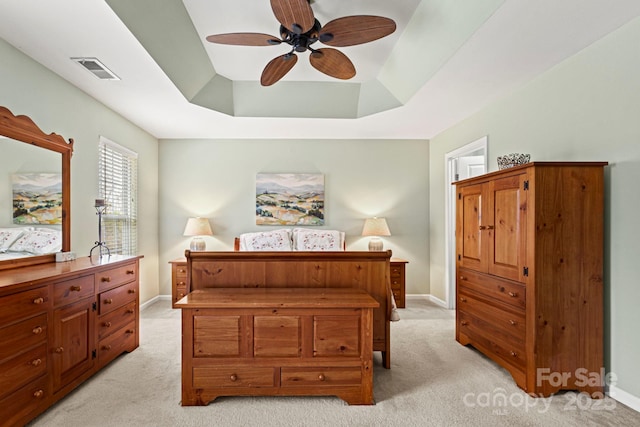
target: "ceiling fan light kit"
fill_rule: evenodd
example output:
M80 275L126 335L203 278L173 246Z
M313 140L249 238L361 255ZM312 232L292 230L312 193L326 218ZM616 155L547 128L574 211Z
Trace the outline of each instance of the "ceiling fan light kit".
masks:
M315 49L310 46L317 42L336 47L352 46L377 40L394 32L396 28L395 22L389 18L367 15L348 16L332 20L323 27L315 17L308 0L270 0L273 13L280 24L280 38L262 33L232 33L211 35L205 38L210 42L220 44L251 46L272 46L284 43L291 46L291 51L275 58L268 63L262 72L261 81L262 86L269 86L279 81L293 68L297 61L296 52L300 53L310 50L309 60L312 66L321 72L332 77L345 80L354 77L356 73L355 67L349 58L339 50L332 48Z

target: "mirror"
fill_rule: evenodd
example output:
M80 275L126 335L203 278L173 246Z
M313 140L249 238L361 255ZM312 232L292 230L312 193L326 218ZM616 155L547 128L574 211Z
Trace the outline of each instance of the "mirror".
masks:
M60 230L61 244L61 251L70 251L70 162L73 150L73 140L66 141L61 136L54 133L46 135L29 117L22 115L15 116L7 108L0 106L0 147L4 159L0 164L0 230L5 230L5 237L15 228L33 227L37 230ZM22 256L18 250L14 254L0 253L0 270L55 261L55 253L46 253L46 246L39 246L45 254L35 251L25 251ZM47 179L51 178L50 174L61 174L61 179L57 177L56 189L50 195L43 189L38 197L31 194L25 198L14 201L13 189L26 187L30 184L25 177L11 177L26 172L39 173L37 185L42 188L48 188ZM0 248L4 248L0 240ZM11 153L12 157L4 155Z

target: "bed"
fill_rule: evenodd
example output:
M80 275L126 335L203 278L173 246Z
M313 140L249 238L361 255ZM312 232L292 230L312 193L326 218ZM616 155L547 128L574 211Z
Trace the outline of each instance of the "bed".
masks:
M390 287L390 250L377 252L363 251L328 250L320 248L317 239L306 239L307 242L315 240L316 250L297 250L278 248L269 248L261 250L242 250L218 252L194 252L187 250L185 254L187 262L187 292L210 288L353 288L364 290L381 305L373 311L373 350L382 352L383 367L390 368L390 325L392 309L392 297ZM336 241L332 240L332 245L344 246L344 237ZM267 236L285 245L279 236ZM241 234L238 244L238 249L243 238Z

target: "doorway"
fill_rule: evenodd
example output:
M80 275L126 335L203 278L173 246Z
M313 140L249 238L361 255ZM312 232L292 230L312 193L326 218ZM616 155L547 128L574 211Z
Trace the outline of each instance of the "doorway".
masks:
M455 187L451 183L483 174L487 172L487 153L488 137L485 136L451 152L445 154L445 186L445 227L446 231L445 242L445 262L446 304L448 309L455 309L456 304L455 297L455 288L456 284L455 275L456 264L455 259L456 241L455 234L456 206Z

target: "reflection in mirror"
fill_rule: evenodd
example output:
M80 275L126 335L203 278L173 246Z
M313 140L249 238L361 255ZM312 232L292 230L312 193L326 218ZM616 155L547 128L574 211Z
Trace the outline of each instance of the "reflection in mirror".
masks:
M5 107L0 106L0 198L0 270L11 268L28 266L55 261L54 251L70 251L70 162L73 150L73 140L66 141L61 136L54 133L45 134L27 115L15 115ZM59 183L52 187L50 182L54 174L57 182L60 175Z
M8 138L0 137L0 208L0 261L47 254L62 250L62 195L60 154L55 152Z

